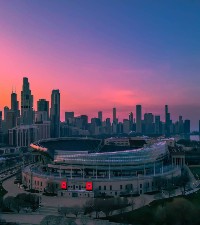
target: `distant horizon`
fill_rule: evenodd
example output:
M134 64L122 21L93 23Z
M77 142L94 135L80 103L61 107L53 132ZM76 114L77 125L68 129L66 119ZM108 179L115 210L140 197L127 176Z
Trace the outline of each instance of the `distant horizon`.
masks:
M0 110L6 105L10 106L10 95L12 87L16 87L18 98L22 87L22 78L25 76L29 77L30 87L34 96L34 106L39 98L50 99L51 89L59 89L61 93L61 118L63 119L64 111L74 111L76 115L87 114L90 118L97 115L97 111L103 111L104 118L112 115L112 108L116 106L119 119L128 118L128 113L132 111L135 118L135 105L140 104L144 107L142 113L149 112L161 115L162 121L164 117L164 104L168 105L173 121L177 121L179 115L191 120L191 130L197 130L200 117L200 104L199 100L200 92L200 41L200 1L185 1L181 2L177 0L161 1L138 1L104 0L100 1L84 0L68 1L62 0L58 2L51 0L19 1L0 1L0 50L0 75L1 79L0 86Z
M34 91L31 87L31 82L28 76L25 76L28 78L32 95L33 95L34 103L33 108L36 112L37 108L37 101L40 99L45 99L50 102L49 103L49 109L51 106L51 91L56 89L60 90L61 98L61 121L65 121L65 112L68 112L73 111L75 115L75 117L78 116L83 115L87 115L89 119L96 117L98 117L98 111L102 111L103 113L103 120L107 119L105 118L110 118L112 122L112 109L115 108L117 109L117 117L119 120L119 122L123 122L123 119L128 119L129 115L130 112L134 112L133 113L134 120L136 117L136 105L141 105L142 107L142 119L144 119L144 114L147 113L152 113L154 116L159 115L161 119L162 122L165 122L165 113L164 109L167 104L161 105L163 106L158 106L158 109L160 109L160 111L156 111L154 110L155 108L149 106L149 108L139 103L136 104L131 107L117 107L117 105L112 106L104 111L103 109L98 109L100 110L90 112L84 111L75 111L73 108L65 109L62 106L62 93L61 91L58 86L57 88L53 88L49 93L49 97L47 98L43 98L45 97L41 96L35 100ZM177 119L173 113L173 106L168 105L170 116L173 122L178 121L178 119L179 115L183 116L183 120L189 119L190 121L192 120L188 117L184 117L184 114L181 114L181 112L177 114ZM12 92L16 93L17 95L17 99L19 102L19 109L21 109L21 90L19 91L12 89L9 95L10 97ZM8 105L4 105L2 109L0 108L4 115L4 107L6 106L10 108L10 101ZM191 127L191 131L198 131L198 120L196 126L196 129L192 129L192 125ZM21 85L22 87L23 78L21 81Z

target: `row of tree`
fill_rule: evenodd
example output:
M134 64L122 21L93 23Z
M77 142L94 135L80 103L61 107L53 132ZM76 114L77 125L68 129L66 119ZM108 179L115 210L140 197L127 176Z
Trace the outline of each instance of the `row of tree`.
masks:
M100 212L104 213L106 217L107 216L112 215L112 212L115 210L120 210L120 213L123 213L125 208L126 207L130 205L131 203L134 204L134 201L128 202L128 199L124 197L125 198L116 197L118 198L100 199L99 198L91 199L87 200L83 207L78 206L70 207L63 207L59 208L59 212L60 214L65 216L69 214L72 214L76 216L77 217L80 213L84 214L88 214L95 213L97 219L99 216Z
M10 196L6 197L5 199L1 199L0 204L1 209L5 211L11 211L19 213L22 209L24 210L28 210L35 211L39 206L39 196L33 194L29 194L23 193L22 194L18 194L16 197Z
M159 191L161 192L166 191L164 192L168 194L168 197L171 197L173 193L174 193L176 188L181 188L182 194L185 195L187 185L190 180L189 174L187 170L186 169L182 169L181 174L182 175L174 177L172 176L168 178L160 177L155 177L153 181L154 183L154 188Z

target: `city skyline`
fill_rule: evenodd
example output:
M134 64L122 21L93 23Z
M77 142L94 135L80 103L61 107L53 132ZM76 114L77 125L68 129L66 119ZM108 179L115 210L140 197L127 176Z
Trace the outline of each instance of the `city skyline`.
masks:
M21 90L21 81L24 76L28 76L31 84L31 89L34 96L34 106L36 110L36 103L41 97L50 100L51 89L59 89L61 94L61 119L64 120L64 111L73 111L78 115L87 113L89 117L96 116L98 111L103 111L103 117L111 117L113 107L117 107L118 119L128 118L130 111L135 112L135 105L139 104L143 106L143 113L148 112L161 115L161 119L164 120L164 105L168 104L173 120L177 120L179 115L191 120L191 129L198 129L198 123L200 112L200 105L198 97L200 93L199 87L200 77L199 59L200 17L199 13L200 3L196 1L190 2L185 1L180 4L176 1L157 1L153 3L134 1L127 1L125 5L122 1L101 1L101 3L90 1L60 1L59 4L53 1L24 1L1 1L0 6L0 24L1 28L0 45L1 50L0 59L0 72L1 76L0 91L1 96L0 103L0 111L5 105L9 106L11 89L15 86L18 94Z
M22 89L21 93L21 97L20 102L15 91L12 90L10 97L10 107L5 105L3 110L4 114L4 121L12 121L12 124L16 124L13 120L17 120L17 117L21 117L21 124L26 125L30 125L34 123L51 120L51 137L55 136L59 137L60 128L59 121L62 122L64 121L67 122L68 118L82 117L86 117L88 122L88 115L87 111L82 114L77 115L75 111L65 111L63 116L60 111L61 106L60 103L60 89L53 89L51 93L51 101L47 100L41 97L38 99L36 105L38 106L35 108L33 107L34 101L34 96L30 93L32 93L31 86L27 77L23 77ZM103 111L96 112L96 114L89 117L92 124L98 118L101 122L109 120L114 126L118 124L118 122L123 122L127 121L129 125L135 123L136 127L135 128L137 133L142 133L142 121L148 121L153 125L152 123L156 124L157 119L158 121L157 126L160 122L164 122L166 127L167 136L170 135L170 124L182 120L188 121L189 118L183 118L180 112L179 118L173 121L172 116L168 109L168 105L164 105L164 113L159 114L153 114L152 112L148 112L144 111L142 105L136 105L132 111L128 113L128 118L126 117L119 119L118 114L118 109L114 107L111 112L109 116L105 115ZM152 132L152 126L146 129L150 129ZM190 129L190 121L189 119L189 131ZM10 124L9 127L15 126ZM10 113L12 118L9 117ZM162 128L158 128L159 131ZM49 109L49 104L51 106ZM22 112L20 116L20 111ZM19 105L19 101L21 104ZM155 130L156 133L156 127Z

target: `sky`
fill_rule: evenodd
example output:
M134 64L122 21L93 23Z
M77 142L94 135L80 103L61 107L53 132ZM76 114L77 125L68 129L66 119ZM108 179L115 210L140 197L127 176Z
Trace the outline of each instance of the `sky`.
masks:
M128 114L132 111L135 118L135 104L141 104L143 113L151 112L164 118L164 105L168 104L173 120L177 120L180 114L185 119L191 119L192 129L197 129L200 115L200 0L97 0L41 0L12 0L8 1L0 0L0 111L6 105L10 107L10 96L13 86L16 91L20 101L20 92L22 88L22 80L25 76L29 78L30 87L34 96L34 104L36 109L36 103L39 98L50 99L52 89L59 89L61 94L61 118L64 119L64 111L75 111L75 115L86 114L94 118L99 110L103 111L103 118L111 117L113 107L117 107L117 115L119 119L128 118Z

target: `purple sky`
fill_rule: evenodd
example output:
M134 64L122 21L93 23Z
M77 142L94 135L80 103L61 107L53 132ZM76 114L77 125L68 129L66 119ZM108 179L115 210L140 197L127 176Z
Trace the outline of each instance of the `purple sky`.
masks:
M180 115L185 119L192 119L192 129L197 129L200 116L200 90L199 86L200 82L200 1L171 1L157 0L153 1L125 0L78 1L74 0L63 1L39 0L14 0L12 1L0 1L0 75L1 79L0 86L0 111L6 105L10 106L10 95L12 86L16 86L17 93L20 94L23 75L29 78L35 102L40 98L50 99L51 89L60 89L61 95L61 117L64 118L64 111L74 111L78 114L87 114L94 117L100 109L104 112L104 117L111 116L112 108L116 106L119 119L126 118L131 110L135 114L135 104L142 104L144 113L149 111L164 116L164 105L167 104L174 120Z

